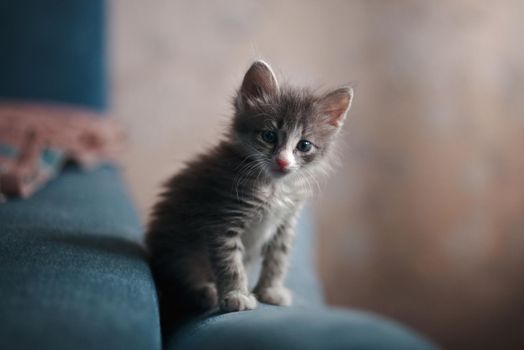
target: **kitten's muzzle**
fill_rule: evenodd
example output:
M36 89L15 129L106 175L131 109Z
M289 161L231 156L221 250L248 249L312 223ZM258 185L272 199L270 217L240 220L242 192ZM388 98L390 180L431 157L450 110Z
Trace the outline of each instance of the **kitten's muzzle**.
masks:
M275 166L271 166L271 171L275 176L280 177L285 175L291 172L291 168L289 162L286 160L282 160L284 159L277 158L275 161Z
M288 172L289 170L289 165L290 165L289 161L283 158L276 158L275 162L276 162L277 165L279 170L283 172Z

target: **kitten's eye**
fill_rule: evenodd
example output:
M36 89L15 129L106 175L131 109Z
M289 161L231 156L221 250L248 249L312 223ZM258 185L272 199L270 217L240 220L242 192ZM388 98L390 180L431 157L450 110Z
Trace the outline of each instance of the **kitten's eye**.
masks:
M266 130L261 133L261 136L264 141L272 144L276 142L277 138L277 137L276 133L272 131Z
M305 153L310 151L312 147L312 143L306 140L302 140L300 141L299 141L296 148L301 152Z

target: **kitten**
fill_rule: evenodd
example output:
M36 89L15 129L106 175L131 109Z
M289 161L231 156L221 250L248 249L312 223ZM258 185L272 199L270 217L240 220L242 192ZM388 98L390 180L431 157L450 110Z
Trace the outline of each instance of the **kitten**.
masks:
M225 137L216 147L187 164L183 170L168 181L159 201L154 207L145 242L151 255L151 264L160 293L160 299L190 309L208 310L217 307L226 312L255 309L258 301L278 305L289 305L292 300L291 293L284 286L288 256L292 244L295 221L301 205L311 193L311 185L326 167L335 138L345 119L353 98L352 88L344 87L319 96L305 89L280 86L270 66L262 61L255 61L248 70L234 101L235 112L232 124ZM252 292L248 289L246 266L255 261L260 255L264 256L258 282Z

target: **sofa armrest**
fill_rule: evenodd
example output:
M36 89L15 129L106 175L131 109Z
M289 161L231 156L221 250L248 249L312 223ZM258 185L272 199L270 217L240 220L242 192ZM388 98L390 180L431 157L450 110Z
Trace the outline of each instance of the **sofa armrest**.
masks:
M117 169L108 167L89 172L82 172L72 166L45 188L27 200L13 200L0 205L0 349L137 349L152 350L161 348L159 319L156 292L144 251L140 243L142 231Z

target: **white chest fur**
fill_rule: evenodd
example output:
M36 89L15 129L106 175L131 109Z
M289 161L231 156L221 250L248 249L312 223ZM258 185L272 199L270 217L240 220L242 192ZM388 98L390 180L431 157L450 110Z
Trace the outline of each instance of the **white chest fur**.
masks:
M242 236L242 240L245 250L245 258L246 262L251 262L259 256L263 245L269 241L286 218L291 214L294 209L294 202L286 196L277 196L272 197L269 204L264 208L259 211L245 231Z

